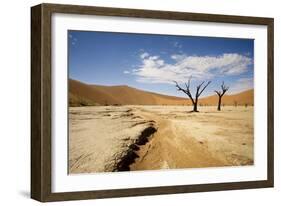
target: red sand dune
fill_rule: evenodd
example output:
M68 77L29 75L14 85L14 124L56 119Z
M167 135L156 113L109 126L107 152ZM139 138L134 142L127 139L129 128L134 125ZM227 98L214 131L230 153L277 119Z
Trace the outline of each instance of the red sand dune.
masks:
M69 79L69 102L70 106L102 105L190 105L191 103L188 98L184 98L165 95L154 93L133 88L125 85L115 86L111 86L91 85L80 82L76 80ZM227 105L246 105L253 105L253 97L254 93L253 89L236 94L232 95L224 95L222 100L222 104ZM199 104L206 105L216 105L218 100L218 96L214 95L212 96L206 97L199 99Z

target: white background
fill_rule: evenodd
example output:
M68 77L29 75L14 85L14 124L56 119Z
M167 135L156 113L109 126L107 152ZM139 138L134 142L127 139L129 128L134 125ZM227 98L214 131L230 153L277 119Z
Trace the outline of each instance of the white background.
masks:
M41 3L41 1L32 0L26 1L10 1L1 1L1 29L0 36L1 44L0 55L1 59L0 64L1 73L0 78L0 89L1 93L0 106L0 117L1 125L0 129L1 145L0 151L1 155L0 183L1 205L40 205L36 201L29 199L30 169L30 6ZM95 200L49 203L47 205L147 205L167 205L225 205L229 206L234 205L280 205L281 197L281 145L280 138L281 134L280 125L280 107L281 101L278 89L281 85L280 81L281 53L280 45L281 29L281 19L280 6L276 0L257 1L243 0L161 0L113 0L109 1L85 0L76 1L72 0L46 1L44 2L80 4L102 6L123 7L194 12L217 13L224 14L262 16L275 17L275 130L275 188L271 189L263 189L230 191L184 194L159 196L123 198L100 200Z

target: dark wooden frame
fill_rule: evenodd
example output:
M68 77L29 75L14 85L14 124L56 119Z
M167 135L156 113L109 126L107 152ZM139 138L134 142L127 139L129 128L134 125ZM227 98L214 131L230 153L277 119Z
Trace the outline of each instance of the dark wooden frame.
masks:
M274 89L273 55L274 21L272 18L249 17L222 15L160 11L97 7L69 5L47 4L41 4L31 8L31 197L42 202L54 201L73 200L116 197L165 194L212 191L242 189L273 187L274 181ZM267 153L268 157L267 162L267 180L208 184L158 187L108 190L74 192L52 193L51 188L51 118L51 36L51 15L54 13L62 13L86 15L116 16L123 17L152 18L158 19L181 20L208 22L237 23L242 24L263 25L267 26L268 42L268 61L267 65L268 85L268 95L267 99L268 103L268 125L267 138L268 142Z

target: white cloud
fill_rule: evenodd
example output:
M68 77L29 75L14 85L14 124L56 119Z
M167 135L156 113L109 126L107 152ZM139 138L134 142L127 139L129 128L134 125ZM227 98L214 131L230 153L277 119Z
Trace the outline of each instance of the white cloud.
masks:
M71 44L74 45L78 42L77 38L74 38L70 33L69 36L71 40Z
M131 72L127 70L126 70L122 72L125 74L129 74Z
M171 55L171 59L173 60L173 63L167 63L162 59L158 56L152 56L145 52L140 55L142 63L138 68L132 71L132 74L137 76L137 81L151 83L172 83L172 81L177 81L180 83L185 82L191 76L196 79L210 79L216 76L224 75L231 76L242 74L248 70L248 66L252 64L252 59L244 55L233 53L227 53L222 55L216 56L189 56L178 54Z
M229 93L232 94L238 93L246 90L253 89L254 85L253 86L254 82L253 84L253 78L252 78L244 77L246 78L241 78L237 80L234 84L230 86Z
M182 45L178 42L174 42L173 45L174 47L178 48L182 48Z
M141 59L144 59L148 57L149 55L149 53L145 52L141 54L140 55Z

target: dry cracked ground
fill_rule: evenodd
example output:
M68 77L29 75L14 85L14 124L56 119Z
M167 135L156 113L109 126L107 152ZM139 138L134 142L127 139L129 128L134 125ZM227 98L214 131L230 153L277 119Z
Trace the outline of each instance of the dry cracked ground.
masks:
M96 106L92 107L71 107L69 111L69 174L80 173L144 170L209 167L251 165L253 164L253 146L254 142L253 131L253 107L233 107L229 106L223 107L223 111L217 112L215 107L201 107L199 113L194 113L188 112L191 108L184 106Z

